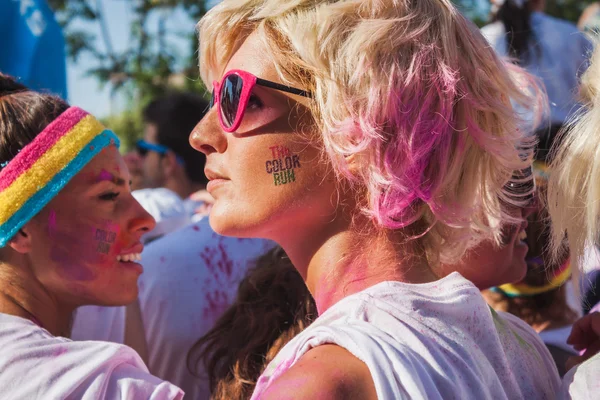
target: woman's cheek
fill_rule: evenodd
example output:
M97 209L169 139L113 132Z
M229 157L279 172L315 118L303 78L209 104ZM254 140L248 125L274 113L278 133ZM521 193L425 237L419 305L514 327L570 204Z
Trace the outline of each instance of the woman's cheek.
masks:
M302 167L301 155L290 150L290 148L284 145L273 145L268 147L268 152L264 152L267 154L264 164L264 170L266 174L270 176L272 186L279 186L288 185L296 182L297 175Z
M71 280L80 281L96 280L103 267L114 266L118 249L119 226L110 222L103 222L98 225L79 226L74 231L66 232L54 230L50 255L51 260L58 264L58 272L61 277Z
M120 231L120 226L112 221L110 220L105 220L101 222L100 227L96 227L94 231L95 249L96 253L102 256L111 257L109 256L116 257L120 252L121 244Z

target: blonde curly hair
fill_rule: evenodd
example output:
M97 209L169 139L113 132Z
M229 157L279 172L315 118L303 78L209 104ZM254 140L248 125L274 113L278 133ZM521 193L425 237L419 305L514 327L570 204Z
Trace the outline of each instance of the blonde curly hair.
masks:
M523 206L527 195L512 197L504 187L514 171L529 167L534 140L525 134L519 109L528 110L544 103L543 96L529 75L499 59L473 24L462 16L449 0L224 0L208 12L199 23L201 77L208 86L221 77L228 61L250 33L256 33L264 41L282 82L312 91L311 112L322 139L323 153L340 179L346 179L361 197L362 211L382 230L405 230L424 250L431 264L456 262L467 248L493 236L499 242L501 222L518 222L501 203ZM350 158L360 167L349 169Z

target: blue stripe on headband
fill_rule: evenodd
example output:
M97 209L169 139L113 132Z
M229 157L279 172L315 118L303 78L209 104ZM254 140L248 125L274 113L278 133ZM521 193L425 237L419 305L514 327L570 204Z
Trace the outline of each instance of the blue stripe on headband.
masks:
M99 134L83 148L73 160L64 168L53 177L52 180L34 195L5 223L0 226L0 248L5 246L8 242L19 230L45 207L64 187L70 180L102 150L112 144L120 147L120 142L117 136L111 131L107 129Z

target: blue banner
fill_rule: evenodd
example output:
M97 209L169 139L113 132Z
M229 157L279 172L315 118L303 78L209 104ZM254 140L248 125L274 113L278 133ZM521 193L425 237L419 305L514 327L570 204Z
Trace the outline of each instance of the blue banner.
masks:
M65 40L60 26L55 19L52 11L45 0L0 0L0 71L18 78L22 83L35 90L49 92L67 99Z

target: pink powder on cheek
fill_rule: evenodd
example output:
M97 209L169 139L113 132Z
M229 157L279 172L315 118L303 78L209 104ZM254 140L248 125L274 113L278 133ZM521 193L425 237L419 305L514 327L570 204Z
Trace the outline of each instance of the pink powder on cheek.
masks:
M53 237L52 247L50 253L50 259L57 264L57 273L64 279L72 281L91 281L97 279L97 274L94 268L107 262L106 255L98 253L98 243L95 239L96 228L88 225L75 224L72 231L68 232L64 232L56 231Z
M54 210L51 210L49 214L48 221L48 234L51 238L55 235L57 230L56 213Z

